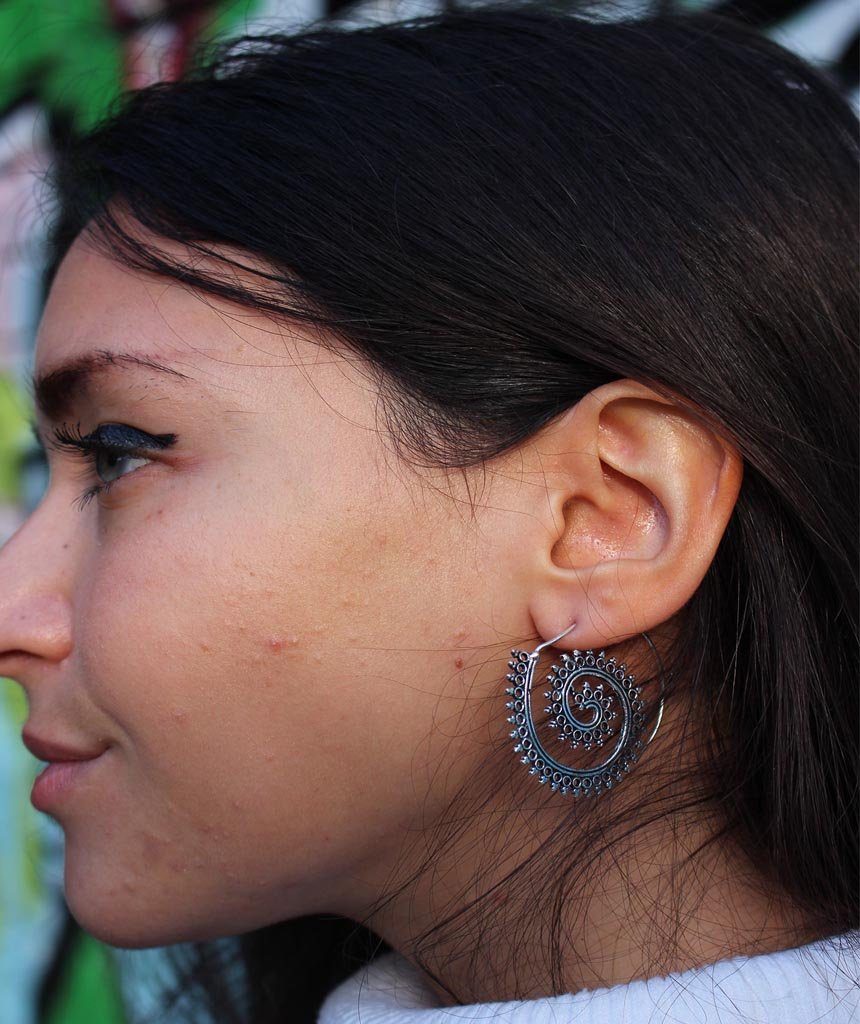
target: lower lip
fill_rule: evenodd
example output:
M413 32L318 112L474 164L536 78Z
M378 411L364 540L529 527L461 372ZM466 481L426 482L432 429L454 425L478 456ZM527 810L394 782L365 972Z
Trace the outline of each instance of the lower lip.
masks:
M36 777L30 795L30 801L37 810L47 812L65 797L88 774L103 755L92 759L51 763Z

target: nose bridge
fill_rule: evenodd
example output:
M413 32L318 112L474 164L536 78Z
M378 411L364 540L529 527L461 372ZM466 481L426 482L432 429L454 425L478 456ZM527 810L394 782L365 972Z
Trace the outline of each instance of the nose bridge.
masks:
M65 536L62 519L48 501L44 500L0 549L0 676L4 671L4 664L11 655L26 654L51 660L62 660L71 648L71 609L70 596L73 550L70 536Z

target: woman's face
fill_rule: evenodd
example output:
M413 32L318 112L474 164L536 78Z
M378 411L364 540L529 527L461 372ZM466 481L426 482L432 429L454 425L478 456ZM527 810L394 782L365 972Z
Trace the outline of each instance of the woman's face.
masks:
M485 751L506 715L498 696L509 648L532 634L511 556L519 523L510 481L483 474L474 518L475 481L466 474L411 469L395 455L378 413L378 392L358 361L326 351L298 329L289 333L264 316L190 293L173 281L131 272L77 240L60 268L44 314L35 355L36 377L93 356L100 365L86 381L70 373L51 377L37 421L43 439L62 424L85 435L110 424L143 434L138 455L88 462L63 450L49 451L51 482L39 506L0 553L0 671L23 684L29 701L28 733L84 750L105 752L50 811L65 831L65 898L81 925L107 942L132 947L232 934L311 911L360 914L398 870L404 840L433 819ZM110 478L114 484L79 507L81 493ZM145 450L146 437L176 435L170 446Z

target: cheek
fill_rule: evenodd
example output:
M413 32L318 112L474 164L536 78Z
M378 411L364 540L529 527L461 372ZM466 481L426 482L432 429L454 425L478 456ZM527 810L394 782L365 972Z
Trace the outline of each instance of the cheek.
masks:
M306 544L301 557L292 557L289 537L268 538L261 528L229 531L229 521L185 529L175 519L170 530L136 531L133 541L117 536L104 545L81 618L80 643L82 675L90 697L118 728L118 741L127 741L130 760L148 779L172 791L194 791L200 809L230 792L232 806L239 798L267 800L269 787L295 775L303 754L302 738L318 733L328 718L335 727L345 724L351 703L342 701L343 678L333 678L325 632L329 624L321 613L313 582L332 583Z
M159 942L229 932L331 907L339 876L347 876L390 833L410 822L421 802L410 777L413 759L433 720L439 697L420 677L427 667L396 652L446 645L444 634L414 642L428 588L403 588L402 558L408 539L390 528L345 534L343 520L318 507L313 518L270 529L258 503L253 511L238 508L211 520L153 515L131 528L131 515L109 527L90 572L76 589L77 644L82 687L116 745L111 773L67 821L67 900L82 924L116 944L146 944L136 908L145 900ZM172 920L183 934L168 940Z

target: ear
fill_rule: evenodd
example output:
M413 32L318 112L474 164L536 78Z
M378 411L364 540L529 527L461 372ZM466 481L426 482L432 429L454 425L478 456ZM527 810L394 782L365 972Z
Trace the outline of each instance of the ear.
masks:
M547 487L533 488L530 511L547 529L530 532L524 583L530 594L529 612L542 639L553 639L576 621L576 628L558 642L559 649L597 649L636 635L670 619L695 593L714 557L736 501L742 480L743 463L738 451L695 416L639 382L624 379L597 388L532 438L532 452Z

